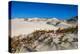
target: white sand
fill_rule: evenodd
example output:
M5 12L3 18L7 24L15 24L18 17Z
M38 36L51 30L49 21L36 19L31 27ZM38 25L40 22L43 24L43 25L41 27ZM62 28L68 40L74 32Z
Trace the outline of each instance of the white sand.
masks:
M11 37L16 36L23 34L27 34L31 33L36 30L54 30L59 29L51 25L49 25L44 22L28 22L23 20L25 19L12 19L11 22L12 26L11 24L12 27L11 28L12 32L11 30Z

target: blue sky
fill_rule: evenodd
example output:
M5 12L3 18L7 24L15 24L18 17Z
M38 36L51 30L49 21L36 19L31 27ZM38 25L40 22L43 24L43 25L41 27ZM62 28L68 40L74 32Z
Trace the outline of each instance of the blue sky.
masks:
M10 3L11 7L11 18L31 18L35 17L44 18L53 18L54 17L60 19L64 19L62 20L67 19L68 19L74 16L77 16L78 15L77 11L78 13L78 6L76 5L72 5L58 4L54 4L44 3L40 3L26 2L21 2L13 1Z

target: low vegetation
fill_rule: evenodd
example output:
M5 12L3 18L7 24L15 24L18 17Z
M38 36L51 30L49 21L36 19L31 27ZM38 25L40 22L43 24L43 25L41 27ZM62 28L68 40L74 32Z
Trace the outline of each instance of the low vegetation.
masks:
M10 50L12 51L9 51L13 53L18 52L23 52L25 51L28 52L26 51L31 52L38 51L37 47L42 44L44 44L44 48L46 45L49 47L55 48L53 47L56 46L55 50L59 50L68 49L77 48L77 45L76 47L75 42L78 42L77 37L77 35L75 37L75 33L76 35L78 30L78 26L74 27L75 28L71 27L66 29L59 30L61 29L56 30L56 34L54 31L55 30L37 30L30 34L23 36L25 35L21 35L8 38L11 40L11 44L10 42L11 45Z

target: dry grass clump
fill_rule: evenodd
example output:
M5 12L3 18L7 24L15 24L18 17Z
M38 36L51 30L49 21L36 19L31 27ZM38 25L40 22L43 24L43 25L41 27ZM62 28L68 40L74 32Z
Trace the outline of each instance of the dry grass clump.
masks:
M76 32L77 34L78 30L78 26L74 27L70 27L62 30L59 29L55 32L58 33L75 33Z
M74 34L75 31L77 31L78 28L76 27L75 28L67 28L67 29L61 30L59 29L56 31L56 33L54 33L54 30L37 30L33 32L30 34L24 36L24 35L15 36L13 37L12 38L10 37L11 40L11 45L10 45L11 47L10 47L10 52L15 53L15 52L24 52L24 51L28 51L29 52L39 51L37 50L37 46L39 46L39 45L44 43L44 45L48 45L50 47L51 46L53 47L55 45L56 46L56 50L59 50L59 49L65 49L68 48L69 46L72 46L72 44L73 42L77 42L77 38L74 37L74 35L72 36L72 34ZM66 43L68 44L67 47L64 46ZM63 33L58 35L54 35L54 34ZM70 34L69 36L68 34ZM68 45L70 45L68 46ZM77 36L76 36L77 37ZM45 46L44 46L45 47ZM74 48L74 47L73 48Z

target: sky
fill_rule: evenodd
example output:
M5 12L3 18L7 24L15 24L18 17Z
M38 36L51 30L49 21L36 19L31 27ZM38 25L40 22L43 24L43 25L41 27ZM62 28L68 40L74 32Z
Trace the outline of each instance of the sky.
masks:
M23 2L15 1L11 1L13 2L9 2L10 7L9 5L9 7L12 9L8 9L11 11L11 16L12 20L14 18L36 18L34 17L43 18L53 18L64 19L62 20L67 19L68 19L78 15L78 6L76 5L72 5L66 4L68 5L64 4L58 4L52 3L54 4L46 3L41 3L27 2Z

